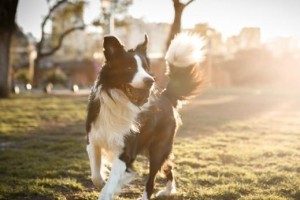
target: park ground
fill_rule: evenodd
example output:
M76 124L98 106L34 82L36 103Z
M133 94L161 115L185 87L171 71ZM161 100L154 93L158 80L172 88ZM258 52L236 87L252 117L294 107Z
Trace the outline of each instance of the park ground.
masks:
M181 114L184 123L177 135L174 148L178 194L168 199L177 200L185 199L202 200L238 200L300 200L300 93L282 91L239 89L212 89L205 92L183 108ZM94 188L90 180L90 173L88 160L85 148L85 137L84 122L86 114L87 95L58 95L24 94L5 100L0 100L0 199L18 200L29 199L37 200L64 199L96 199L99 191ZM139 157L136 166L138 173L137 179L131 185L126 187L117 199L122 200L136 199L141 195L148 172L144 166L148 164L143 157ZM160 175L157 179L156 189L162 189L164 182Z

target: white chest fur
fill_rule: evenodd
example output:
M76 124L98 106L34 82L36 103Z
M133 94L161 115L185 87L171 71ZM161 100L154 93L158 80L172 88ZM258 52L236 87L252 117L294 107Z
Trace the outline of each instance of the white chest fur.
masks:
M117 89L111 90L111 98L105 91L101 91L100 87L96 93L100 95L96 98L100 98L100 112L96 120L92 124L90 135L91 142L97 142L108 153L115 153L121 150L124 146L124 136L130 134L130 130L137 130L138 126L136 119L140 110L139 108L130 102L123 92Z

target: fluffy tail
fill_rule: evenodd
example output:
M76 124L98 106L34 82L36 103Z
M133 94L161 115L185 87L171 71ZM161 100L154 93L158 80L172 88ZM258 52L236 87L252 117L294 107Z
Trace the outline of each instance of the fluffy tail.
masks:
M204 58L204 53L202 49L205 43L201 38L196 35L192 35L187 33L179 33L171 43L166 54L165 58L167 62L168 66L168 74L170 79L164 94L171 100L172 104L176 107L179 100L187 100L196 95L202 90L204 83L204 71L200 67L200 63Z

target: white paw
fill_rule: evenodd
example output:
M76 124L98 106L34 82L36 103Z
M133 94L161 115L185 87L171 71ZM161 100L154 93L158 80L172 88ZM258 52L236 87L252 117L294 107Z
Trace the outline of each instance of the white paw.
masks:
M155 194L157 195L154 196L158 197L163 196L168 196L176 194L177 190L176 192L176 188L175 181L169 181L168 183L167 181L166 188L163 190L162 190Z
M93 177L91 178L94 185L97 189L100 189L104 186L105 182L101 176L95 176L97 177Z
M126 172L120 181L120 185L127 185L131 183L135 178L136 173L133 171L129 171L131 172Z
M170 190L165 189L163 190L162 190L158 192L157 192L155 196L157 197L168 196L176 194L176 189Z

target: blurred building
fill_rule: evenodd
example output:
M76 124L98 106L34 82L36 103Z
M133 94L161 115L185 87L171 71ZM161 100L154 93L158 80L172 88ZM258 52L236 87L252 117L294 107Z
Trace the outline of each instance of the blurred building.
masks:
M228 55L232 55L238 51L241 50L248 49L259 48L261 45L261 35L260 28L252 27L245 27L240 31L239 35L235 36L228 37L226 43L226 47Z
M260 28L252 27L246 27L241 30L239 35L241 48L244 49L256 48L260 46L261 44L261 35Z
M150 57L162 57L166 47L166 42L169 34L170 26L172 25L165 23L149 23L145 22L141 19L130 18L128 24L124 26L118 27L115 28L115 32L114 34L119 37L126 47L131 48L135 48L137 44L138 44L144 41L144 35L147 34L149 38L148 48L148 52Z
M231 36L227 38L226 43L227 54L230 55L232 55L237 52L240 48L240 40L238 36Z
M267 48L272 51L275 56L278 57L287 57L291 58L292 57L298 59L300 59L300 36L299 38L295 37L276 37L266 43Z
M198 34L204 38L206 40L207 44L207 53L208 53L215 56L220 56L225 54L226 49L223 41L222 34L213 28L211 27L206 23L199 23L198 25L197 23L192 31Z

